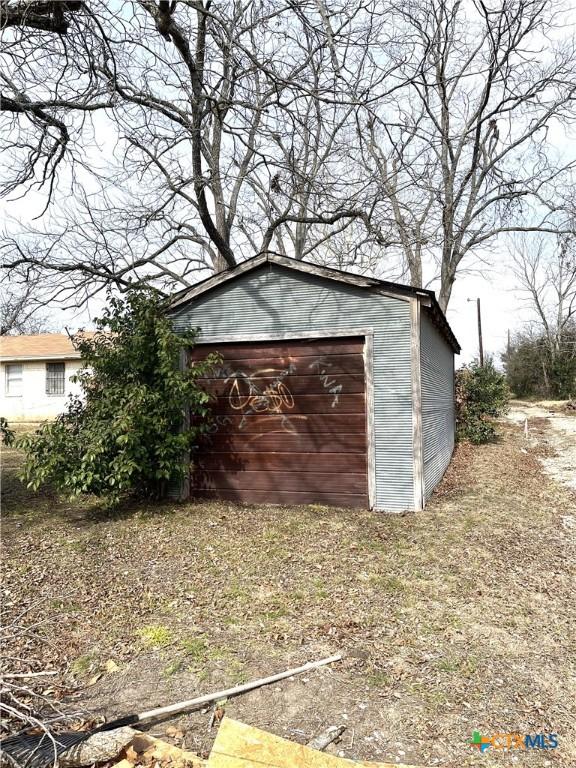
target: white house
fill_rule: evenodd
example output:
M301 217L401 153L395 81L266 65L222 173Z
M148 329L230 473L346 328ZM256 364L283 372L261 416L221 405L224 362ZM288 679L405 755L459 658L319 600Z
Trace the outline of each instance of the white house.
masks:
M6 417L9 422L24 421L35 422L54 418L63 411L69 394L77 392L79 388L70 381L70 377L78 370L81 364L80 355L74 348L68 336L63 334L40 334L36 335L0 336L0 415Z

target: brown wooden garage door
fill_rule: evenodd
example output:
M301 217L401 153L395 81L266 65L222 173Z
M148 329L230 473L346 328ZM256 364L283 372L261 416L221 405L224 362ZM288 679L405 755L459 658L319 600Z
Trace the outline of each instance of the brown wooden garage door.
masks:
M360 507L368 507L365 387L363 351L364 338L343 338L332 340L295 340L279 342L256 342L197 346L191 354L191 361L203 358L209 352L216 351L223 357L222 363L204 383L213 396L214 422L195 459L190 492L196 497L225 499L256 503L308 504L313 503Z

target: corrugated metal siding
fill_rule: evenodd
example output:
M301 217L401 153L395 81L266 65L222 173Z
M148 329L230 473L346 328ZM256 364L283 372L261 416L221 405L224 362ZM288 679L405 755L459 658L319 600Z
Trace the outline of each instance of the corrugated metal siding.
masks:
M429 498L434 488L442 477L450 461L454 446L454 353L428 317L425 308L421 310L421 365L423 454L425 498Z
M233 334L297 333L317 331L319 336L341 329L374 329L374 411L376 483L376 509L399 511L414 508L412 440L410 325L410 302L368 292L363 289L334 282L268 264L217 288L191 303L173 316L175 330L182 331L197 327L202 329L198 340L214 342Z

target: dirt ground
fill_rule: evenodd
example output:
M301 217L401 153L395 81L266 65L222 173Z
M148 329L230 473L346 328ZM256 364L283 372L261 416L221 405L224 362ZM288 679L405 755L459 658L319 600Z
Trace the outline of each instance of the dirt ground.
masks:
M525 439L522 424L506 422L499 442L476 448L460 445L444 481L423 513L391 515L316 507L236 506L229 504L196 504L130 507L111 515L90 498L72 503L25 491L14 477L20 459L16 451L4 451L3 600L5 622L28 608L25 621L39 624L21 648L4 649L11 656L36 655L39 667L60 670L47 689L47 696L60 696L68 709L118 715L166 704L278 671L343 650L348 656L342 663L228 701L226 714L302 743L324 726L343 723L348 727L335 751L348 757L460 768L467 766L576 766L575 528L565 522L576 515L576 493L547 474L540 462L551 450ZM499 732L558 733L559 749L504 753L492 749L481 755L467 744L476 729L486 736ZM215 736L208 711L180 718L188 748L206 755ZM547 417L533 425L544 437L552 430ZM167 724L152 729L160 736Z
M514 400L507 417L514 422L524 426L524 434L531 447L541 446L542 452L541 462L549 474L576 491L576 419L574 414L570 415L565 408L565 401L556 402L552 401L531 402Z

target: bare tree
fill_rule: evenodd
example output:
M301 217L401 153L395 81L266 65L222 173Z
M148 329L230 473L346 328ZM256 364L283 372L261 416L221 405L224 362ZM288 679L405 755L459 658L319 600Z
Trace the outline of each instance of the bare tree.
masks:
M20 159L5 188L14 191L29 185L43 185L49 204L67 187L75 201L51 215L49 225L25 236L8 231L4 239L4 262L17 280L50 274L55 297L82 300L104 285L114 284L122 289L151 279L168 289L196 282L198 270L228 268L247 256L272 247L301 258L356 221L369 228L371 205L349 152L356 106L386 93L390 73L398 69L396 60L386 56L386 17L375 0L366 0L352 8L344 0L293 2L264 1L237 3L128 1L116 9L96 0L64 15L66 30L47 38L47 31L23 25L5 28L4 69L0 76L4 94L0 106L12 129L3 146ZM106 168L96 172L94 141L105 135L117 147Z
M514 274L517 278L519 287L525 296L538 329L544 333L550 357L553 360L561 353L567 329L571 327L576 320L576 238L572 236L561 236L553 238L535 234L515 238L511 250Z
M358 126L362 161L374 182L380 226L395 231L412 284L422 286L427 261L437 264L433 277L440 278L439 302L446 310L457 274L474 256L482 255L501 233L518 231L569 232L569 226L558 214L556 187L575 164L556 160L547 133L573 117L576 100L576 59L573 39L557 40L558 7L547 0L500 0L489 5L481 0L463 4L458 0L431 0L425 3L410 2L395 6L395 17L408 31L413 54L402 63L401 73L406 86L362 114Z
M36 287L31 283L26 283L21 291L14 290L5 284L0 301L0 336L16 333L23 334L38 334L49 330L49 323L41 311L45 305L43 300L39 298Z
M514 335L502 356L510 383L516 394L566 398L575 395L576 383L576 245L574 236L555 236L530 233L515 236L510 249L513 267L519 289L530 312L529 318Z
M68 32L69 24L68 15L81 9L82 3L78 0L20 0L16 2L9 2L9 0L0 0L0 20L3 28L16 27L26 27L52 33L64 34Z
M574 118L576 56L572 40L559 40L551 0L500 0L494 5L443 0L383 5L374 0L352 5L341 0L223 2L132 0L112 9L102 0L63 4L45 26L26 23L32 16L18 18L16 0L3 4L6 42L2 54L0 115L8 121L3 141L10 167L5 189L19 192L33 185L45 190L50 219L25 235L11 227L3 240L3 261L16 281L49 277L54 299L79 303L111 283L122 290L150 279L165 291L195 283L199 272L223 269L265 249L317 260L406 276L415 286L440 279L440 304L446 309L458 273L484 255L502 233L517 231L569 232L556 187L572 167L555 159L547 137L550 129ZM104 141L107 164L97 142Z

